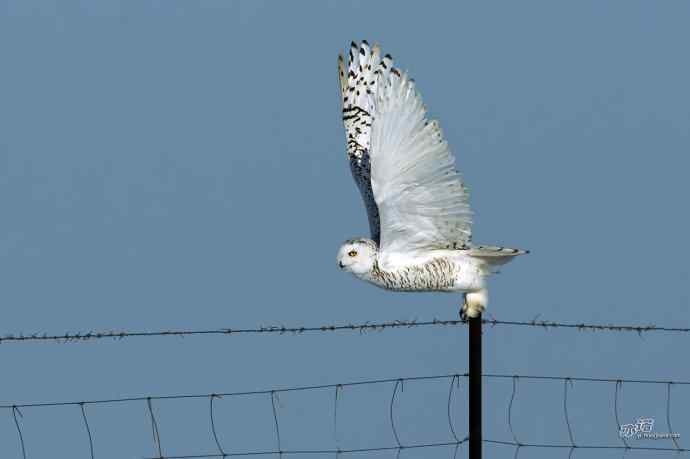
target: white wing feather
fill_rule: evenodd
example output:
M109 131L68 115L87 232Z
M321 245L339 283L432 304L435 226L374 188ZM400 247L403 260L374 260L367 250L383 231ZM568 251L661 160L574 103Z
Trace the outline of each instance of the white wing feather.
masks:
M380 213L381 234L380 255L385 258L424 249L459 247L469 242L471 235L471 213L467 193L460 175L454 167L454 159L436 121L427 122L425 108L412 80L395 70L386 75L380 75L375 99L371 140L371 180L373 193Z

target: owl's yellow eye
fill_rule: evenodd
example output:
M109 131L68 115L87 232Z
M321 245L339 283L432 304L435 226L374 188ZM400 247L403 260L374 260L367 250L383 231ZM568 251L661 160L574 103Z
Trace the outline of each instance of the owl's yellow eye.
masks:
M352 250L347 254L351 257L355 257L357 255L357 251L353 250Z

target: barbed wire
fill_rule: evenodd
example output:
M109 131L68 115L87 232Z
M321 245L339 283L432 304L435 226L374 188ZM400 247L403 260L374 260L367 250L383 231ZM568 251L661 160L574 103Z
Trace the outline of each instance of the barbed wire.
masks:
M432 319L423 321L413 320L402 320L340 324L331 324L316 326L261 326L253 328L236 328L157 330L133 331L106 331L68 332L60 334L37 333L23 334L6 334L0 337L0 344L7 342L20 342L47 341L63 343L108 339L120 340L127 338L200 336L205 335L220 335L224 336L252 334L288 334L297 335L307 333L355 331L362 333L390 329L449 326L462 326L468 322L459 319L451 320ZM482 323L492 327L501 326L535 327L545 329L563 328L584 331L630 332L640 334L651 332L676 333L690 333L690 328L658 326L653 324L643 325L596 324L590 323L569 323L535 319L528 321L500 320L493 318L483 318Z
M382 451L395 451L399 453L408 449L455 447L454 458L461 446L468 441L467 436L460 437L453 421L453 393L460 388L460 379L469 377L467 373L432 375L363 380L340 383L285 387L238 392L168 395L154 395L92 400L21 403L0 405L0 409L8 410L15 424L19 451L24 459L28 450L22 428L27 408L44 408L74 406L79 410L92 459L96 459L93 431L87 417L86 407L90 405L112 405L120 403L143 403L147 411L151 427L153 449L157 455L149 459L184 459L243 456L331 454L340 455ZM690 449L683 448L673 436L669 437L673 442L673 447L660 447L632 446L626 439L625 433L635 432L635 424L622 425L620 421L620 394L625 384L666 385L666 419L669 436L674 432L671 426L671 386L690 386L690 381L572 376L487 373L482 378L494 380L510 380L512 389L510 399L506 407L506 420L512 439L485 439L485 443L514 447L516 458L522 448L558 448L570 450L569 457L577 450L598 450L649 451L687 453ZM391 392L388 407L388 416L394 444L369 447L341 447L337 433L339 396L346 387L378 385L389 385ZM332 411L334 448L305 449L284 449L280 431L278 394L299 391L326 391L333 390L334 398ZM275 431L276 447L250 451L231 451L221 444L213 403L222 397L260 396L270 397L271 410ZM568 443L541 443L533 441L522 441L513 429L515 401L519 398L520 383L538 380L563 384L563 421L567 428ZM448 382L447 413L447 430L448 440L432 443L407 441L400 437L396 415L396 407L410 382L443 381ZM216 451L191 454L166 454L154 402L181 399L208 400L209 433L210 443ZM578 438L569 412L568 395L575 383L592 384L605 384L613 387L612 408L616 431L621 441L621 445L597 445L584 443ZM628 434L627 438L636 438Z
M642 325L599 324L585 323L571 323L543 320L538 320L538 315L535 319L528 321L517 321L490 319L483 318L481 323L493 326L499 325L512 326L540 327L545 329L556 328L565 328L576 329L582 331L603 331L626 332L634 332L640 334L648 332L690 333L690 327L675 327L659 326L654 324Z

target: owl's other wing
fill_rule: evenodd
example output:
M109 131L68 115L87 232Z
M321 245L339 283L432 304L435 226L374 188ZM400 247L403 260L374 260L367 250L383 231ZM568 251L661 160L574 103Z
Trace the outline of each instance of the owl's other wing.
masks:
M379 45L370 46L365 40L359 46L353 41L349 51L349 59L347 66L341 54L338 60L339 79L341 92L342 112L347 141L347 151L351 172L360 192L366 208L372 239L378 244L380 240L380 230L379 213L371 186L371 164L370 151L371 129L373 121L373 105L378 83L378 75L388 75L393 66L391 57L387 55L381 58Z
M471 213L467 192L460 174L455 168L455 160L443 136L437 121L427 121L426 110L412 80L405 74L394 69L386 75L378 75L377 90L374 98L373 117L371 136L371 183L381 222L380 252L384 259L386 255L438 248L450 248L463 246L471 240Z

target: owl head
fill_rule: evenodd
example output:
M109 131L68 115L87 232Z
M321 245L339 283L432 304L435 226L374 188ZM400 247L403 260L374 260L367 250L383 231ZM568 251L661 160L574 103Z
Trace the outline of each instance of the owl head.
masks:
M374 241L367 239L356 239L346 241L339 249L337 257L337 262L340 269L351 272L356 275L362 275L370 272L376 258L377 250L377 246Z

